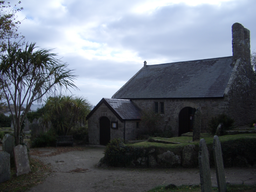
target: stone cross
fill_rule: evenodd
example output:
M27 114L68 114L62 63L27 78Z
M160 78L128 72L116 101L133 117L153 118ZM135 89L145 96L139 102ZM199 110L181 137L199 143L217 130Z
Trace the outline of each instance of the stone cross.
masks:
M10 180L11 176L10 167L10 154L4 151L0 151L0 183Z
M200 177L201 191L204 192L211 192L212 190L211 176L209 160L209 155L208 151L207 146L204 139L202 139L200 140L199 151L199 157L198 157L200 172Z
M27 148L25 145L17 145L14 149L15 162L16 168L16 174L17 176L29 173L31 171L28 157Z
M222 151L221 144L217 135L214 136L213 145L214 159L215 163L216 173L218 185L219 192L226 192L226 183L224 167L223 162Z
M2 142L3 143L2 146L3 151L4 151L10 154L10 155L11 160L14 156L14 152L13 151L15 144L15 139L12 135L8 134L5 134L5 135Z

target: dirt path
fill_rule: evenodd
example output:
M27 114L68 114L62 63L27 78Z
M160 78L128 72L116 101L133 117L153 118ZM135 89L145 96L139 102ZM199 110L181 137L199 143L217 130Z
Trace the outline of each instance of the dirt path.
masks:
M63 148L53 148L31 149L31 155L38 158L46 164L51 164L53 171L50 176L48 176L44 182L34 187L29 191L34 192L47 192L51 191L56 192L71 192L69 191L78 192L115 192L119 191L126 192L140 192L147 191L157 186L171 184L180 185L184 184L189 185L200 184L199 169L185 169L181 168L177 169L143 169L109 168L97 168L95 166L103 156L104 148L100 147L85 147L74 150L72 148L66 150L73 150L68 152ZM225 169L227 182L234 184L256 184L256 168L251 168L241 169L239 168ZM212 181L213 185L217 185L216 182L214 170L212 170Z

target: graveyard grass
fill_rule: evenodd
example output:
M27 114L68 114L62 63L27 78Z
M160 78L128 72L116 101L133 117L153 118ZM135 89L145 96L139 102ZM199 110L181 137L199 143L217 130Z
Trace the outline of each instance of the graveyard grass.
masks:
M179 137L166 138L156 137L152 138L160 141L173 142L178 144L166 144L153 142L145 141L137 143L132 144L128 144L128 145L136 147L157 147L174 149L180 147L187 146L185 145L192 144L199 145L199 140L197 141L192 141L192 137L190 136L183 136ZM244 138L255 138L256 140L256 134L249 133L247 134L243 134L229 135L219 136L220 142L222 142L239 139ZM203 133L202 135L201 133L201 138L204 138L207 145L213 143L213 136L207 133Z
M14 167L14 165L11 169L11 178L10 180L0 184L0 192L9 192L7 191L14 192L27 191L32 187L41 183L47 176L47 175L51 173L51 169L50 166L46 165L45 165L39 160L34 158L30 158L30 163L31 171L30 173L18 176L16 176L16 171Z
M175 188L171 187L172 188L168 188L168 186L160 186L156 187L148 192L183 192L201 192L201 189L199 185L193 185L189 186L187 185L183 185ZM227 192L255 192L256 188L256 185L250 185L252 186L244 185L227 185ZM218 188L213 186L212 191L218 191Z

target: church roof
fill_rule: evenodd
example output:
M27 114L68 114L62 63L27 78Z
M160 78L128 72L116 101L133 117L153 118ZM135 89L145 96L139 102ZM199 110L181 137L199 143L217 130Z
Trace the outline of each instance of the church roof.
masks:
M223 97L226 88L231 75L233 59L232 57L223 57L217 58L171 63L151 65L146 65L139 71L124 85L114 94L112 98L119 99L150 99L173 98L210 98Z

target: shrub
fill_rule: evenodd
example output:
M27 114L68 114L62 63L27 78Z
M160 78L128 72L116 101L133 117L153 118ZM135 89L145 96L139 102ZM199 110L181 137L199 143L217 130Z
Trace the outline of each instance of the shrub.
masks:
M49 132L42 133L40 134L32 140L32 146L30 147L44 147L55 146L56 144L56 135L54 131L52 130L47 131Z
M10 127L11 125L12 116L11 115L9 116L5 116L4 114L0 113L0 126L3 127Z
M105 150L104 155L105 153L104 159L104 163L111 166L118 166L116 167L123 166L125 164L124 161L126 157L125 156L125 152L124 143L119 139L114 139L110 141Z
M227 114L221 114L217 116L212 118L209 123L209 132L213 135L217 134L216 133L217 128L219 124L222 124L220 131L218 135L224 135L226 134L226 130L229 130L233 128L234 120L226 115Z
M70 135L72 135L75 141L79 143L80 144L84 144L88 143L88 129L85 127L79 127L81 128L71 130Z
M0 132L0 139L4 139L3 138L5 134L5 132L1 131Z

